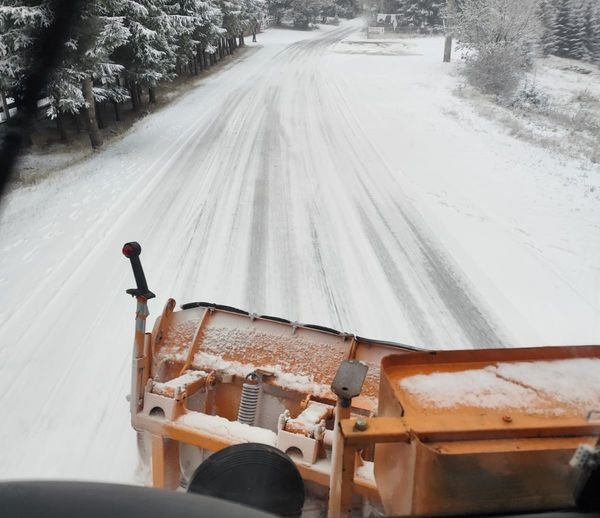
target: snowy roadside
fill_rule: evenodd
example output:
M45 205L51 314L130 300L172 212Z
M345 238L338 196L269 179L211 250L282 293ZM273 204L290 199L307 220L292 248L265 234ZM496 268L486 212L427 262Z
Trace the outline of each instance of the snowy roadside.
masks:
M139 121L123 138L56 175L8 193L0 206L0 337L0 407L9 418L0 431L0 440L15 447L0 449L0 478L74 478L126 482L133 481L136 461L135 435L130 426L126 397L130 384L132 302L123 291L132 284L131 273L118 251L125 241L137 239L144 244L144 261L152 287L162 299L171 294L178 297L184 289L196 296L242 305L244 263L234 270L223 266L228 259L242 257L249 238L244 225L227 227L236 214L226 209L236 202L236 187L243 184L245 165L261 121L259 117L248 118L249 111L261 109L262 104L255 105L257 94L268 94L247 87L280 70L269 68L272 59L297 42L326 35L329 28L309 32L270 30L255 45L261 48L235 66L222 68L165 108ZM189 239L204 237L214 219L216 227L209 247L196 245L194 253L188 253ZM221 244L231 234L237 255L223 253ZM215 270L198 266L203 259L209 259ZM152 308L153 317L159 310L159 300ZM106 462L106 453L111 451L111 462Z
M68 143L58 142L58 136L53 129L46 128L34 136L34 145L24 151L18 160L17 167L9 188L14 189L44 181L49 177L90 158L101 150L95 150L90 146L89 139L85 131L78 135L71 135ZM191 90L198 87L210 77L226 69L247 58L247 53L256 51L260 47L250 44L236 50L235 54L225 56L223 60L210 68L200 72L198 76L179 76L175 81L162 83L156 88L157 96L157 103L145 105L138 114L131 111L121 114L122 121L110 125L101 131L104 142L102 149L110 148L136 128L146 117L163 109Z
M507 107L496 103L493 99L483 96L463 82L457 87L457 95L468 99L482 115L497 121L512 135L542 148L550 153L560 154L581 161L584 167L600 163L600 150L598 146L600 139L600 67L588 63L552 56L536 59L532 70L527 74L525 83L515 99ZM590 186L593 193L595 187Z
M9 419L0 429L0 442L16 446L0 450L0 478L82 478L128 482L134 478L136 447L125 398L130 386L131 342L135 304L123 293L132 283L131 272L119 251L124 241L140 240L150 288L159 296L151 302L152 320L168 295L180 302L207 299L299 321L328 325L372 337L434 347L472 347L597 341L599 329L598 307L599 203L582 190L580 163L557 156L508 134L503 126L478 114L469 100L456 97L454 67L441 64L442 39L429 37L409 42L411 55L372 55L335 52L337 42L359 28L359 21L311 32L271 30L258 40L261 48L239 64L210 77L160 111L140 121L122 140L47 180L10 193L2 205L0 272L0 406Z
M597 259L600 253L600 202L597 195L600 184L600 167L588 160L576 159L511 134L502 122L482 113L478 101L454 95L462 81L454 64L441 64L443 38L404 39L413 55L379 57L330 53L328 65L341 82L346 104L356 112L365 137L380 149L403 190L453 256L484 299L511 331L515 345L580 343L597 343L600 332L600 266ZM537 76L561 89L566 103L586 87L575 71L550 70ZM551 78L553 74L567 75L559 84Z

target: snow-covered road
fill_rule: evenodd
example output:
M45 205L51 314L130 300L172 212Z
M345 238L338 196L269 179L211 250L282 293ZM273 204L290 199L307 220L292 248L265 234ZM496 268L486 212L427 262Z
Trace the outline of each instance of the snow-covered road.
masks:
M372 128L401 105L392 99L383 112L369 110L350 83L358 76L384 106L387 93L376 74L390 69L386 57L340 52L339 42L360 28L358 21L310 32L270 30L234 64L205 79L191 92L139 123L123 140L42 184L12 193L4 202L0 232L0 412L0 478L42 477L132 481L136 455L125 396L128 390L134 303L123 291L134 284L128 263L119 253L124 241L141 241L149 286L157 295L150 308L155 317L169 295L181 302L208 300L303 322L327 325L366 336L430 347L475 347L508 345L514 336L504 310L498 315L484 288L447 245L448 238L426 211L390 157L403 153L402 170L411 170L411 152L393 148L393 135L379 135ZM445 128L435 131L436 124L407 120L416 133L410 138L435 145L445 134ZM417 93L427 76L414 78ZM396 141L397 146L410 146L412 141Z

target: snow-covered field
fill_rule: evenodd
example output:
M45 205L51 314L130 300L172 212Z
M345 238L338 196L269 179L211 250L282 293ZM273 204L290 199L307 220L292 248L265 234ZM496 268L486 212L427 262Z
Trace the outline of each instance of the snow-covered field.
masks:
M239 62L204 80L200 86L157 113L139 122L129 135L90 158L36 185L14 191L3 201L0 228L0 407L4 417L0 432L0 478L42 477L134 481L136 450L125 397L128 390L134 303L123 291L133 285L132 273L119 250L125 241L140 240L150 288L159 296L150 305L155 317L169 295L181 302L209 300L304 322L324 324L372 337L431 347L470 347L597 342L600 331L599 304L600 202L589 188L598 184L600 169L512 136L503 125L482 116L473 102L455 94L458 83L455 66L441 64L442 38L422 38L360 51L359 21L310 32L269 30Z

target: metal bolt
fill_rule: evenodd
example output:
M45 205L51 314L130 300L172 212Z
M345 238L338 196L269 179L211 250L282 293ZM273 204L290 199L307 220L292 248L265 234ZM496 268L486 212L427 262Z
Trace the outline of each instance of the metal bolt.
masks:
M361 417L356 420L355 426L354 424L354 429L358 431L365 431L368 427L368 423L366 419Z
M506 416L503 416L502 420L507 423L511 423L512 421L512 417L508 415L504 415Z

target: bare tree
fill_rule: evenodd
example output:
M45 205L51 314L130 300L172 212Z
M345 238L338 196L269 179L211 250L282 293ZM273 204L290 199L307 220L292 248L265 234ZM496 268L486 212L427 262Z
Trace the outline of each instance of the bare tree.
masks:
M465 72L470 82L484 92L503 97L511 94L518 88L527 67L531 65L532 57L540 38L540 23L536 8L537 4L536 0L461 0L460 8L455 17L455 32L460 48L465 51Z

